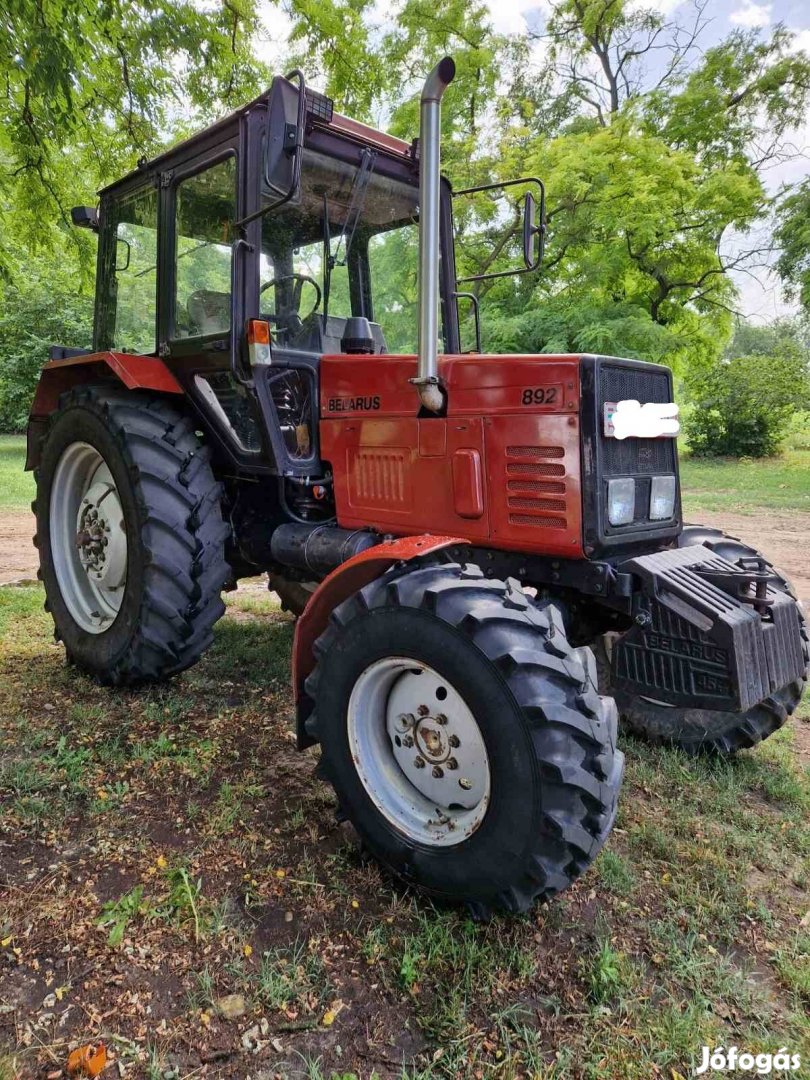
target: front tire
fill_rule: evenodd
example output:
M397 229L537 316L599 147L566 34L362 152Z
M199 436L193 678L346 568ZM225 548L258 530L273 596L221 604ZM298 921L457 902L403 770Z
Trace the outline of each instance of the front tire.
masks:
M622 723L651 743L678 746L688 754L709 753L729 755L756 745L779 729L797 708L810 674L810 644L807 627L802 611L798 607L805 660L805 676L776 691L745 713L739 713L672 707L650 701L640 696L617 691L615 695ZM742 558L762 557L755 549L715 529L703 526L685 526L678 542L679 547L703 545L734 564ZM603 692L614 693L610 686L609 638L596 653L600 658L600 681ZM769 562L767 567L776 576L770 587L796 597L789 580L780 575Z
M56 636L63 641L69 660L103 684L123 685L166 678L193 665L212 641L212 627L224 610L220 593L229 573L223 549L229 531L220 514L220 488L211 471L208 450L202 446L189 420L158 396L87 385L63 395L49 427L36 476L37 543L47 608L54 619Z
M323 775L334 785L341 808L373 854L402 879L439 898L468 903L479 916L498 908L518 912L563 890L591 864L612 829L623 770L623 754L616 749L616 712L612 700L597 695L592 653L569 646L558 608L531 602L517 583L486 579L475 566L433 564L391 570L339 606L315 648L318 662L305 687L315 706L306 729L321 742Z

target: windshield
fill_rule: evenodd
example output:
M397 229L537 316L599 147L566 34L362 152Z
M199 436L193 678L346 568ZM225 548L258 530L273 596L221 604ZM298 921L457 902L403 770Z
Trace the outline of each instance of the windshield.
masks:
M393 353L415 353L417 346L418 187L374 172L374 155L369 151L365 170L305 148L303 154L300 196L266 215L262 223L261 291L260 312L272 319L279 344L300 348L317 348L312 331L320 324L328 351L336 351L346 317L360 314L370 320L378 350ZM329 317L324 327L324 309Z

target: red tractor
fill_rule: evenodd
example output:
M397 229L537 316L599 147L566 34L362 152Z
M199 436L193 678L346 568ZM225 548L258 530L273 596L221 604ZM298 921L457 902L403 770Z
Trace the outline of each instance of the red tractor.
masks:
M55 347L38 384L29 425L27 467L37 471L37 539L48 606L70 661L102 682L120 686L164 679L193 665L211 643L225 588L262 571L297 619L293 663L299 747L320 743L322 773L369 849L400 877L436 896L516 912L563 889L593 861L613 826L624 764L616 744L618 716L649 739L729 754L776 731L797 706L808 671L808 637L791 586L756 552L712 529L682 525L675 439L652 427L628 426L627 403L646 416L672 401L672 374L662 366L598 355L488 355L460 350L459 305L452 209L456 193L440 172L440 100L455 71L447 58L429 75L422 94L420 138L410 144L341 116L296 73L274 80L268 93L102 191L98 209L76 208L73 222L99 233L94 351ZM523 271L537 268L544 239L542 184L521 179L523 187Z

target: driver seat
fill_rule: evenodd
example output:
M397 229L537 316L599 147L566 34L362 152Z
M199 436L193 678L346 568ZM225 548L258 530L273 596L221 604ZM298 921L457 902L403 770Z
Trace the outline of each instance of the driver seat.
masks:
M231 316L231 295L227 293L204 289L198 289L189 296L186 304L189 325L188 336L203 336L220 332L227 332L230 326Z

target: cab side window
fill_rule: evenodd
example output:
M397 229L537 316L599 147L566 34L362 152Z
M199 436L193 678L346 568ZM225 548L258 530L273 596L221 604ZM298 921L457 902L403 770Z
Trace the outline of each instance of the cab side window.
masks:
M231 323L231 280L233 225L236 218L236 157L230 156L216 164L180 182L176 190L175 215L175 279L174 338L194 337L229 332Z
M112 310L112 347L121 351L148 354L156 351L158 199L154 186L113 202L110 209L113 272L109 278L109 298Z

